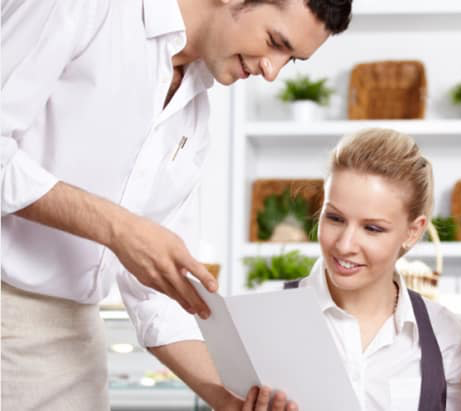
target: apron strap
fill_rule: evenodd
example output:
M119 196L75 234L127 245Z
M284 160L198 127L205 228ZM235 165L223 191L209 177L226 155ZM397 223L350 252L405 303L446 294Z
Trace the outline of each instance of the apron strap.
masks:
M445 411L446 407L447 386L445 377L441 352L432 327L424 300L418 293L408 289L418 328L421 351L421 373L422 377L419 406L418 411Z
M294 279L296 280L291 280L284 282L284 287L282 288L287 289L298 288L300 283L301 279Z

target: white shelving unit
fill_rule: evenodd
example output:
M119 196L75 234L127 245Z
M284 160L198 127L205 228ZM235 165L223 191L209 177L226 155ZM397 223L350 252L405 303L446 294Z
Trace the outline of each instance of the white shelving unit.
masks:
M457 0L440 0L436 2L429 0L407 0L403 1L399 0L388 0L384 2L380 0L354 0L354 15L377 15L381 14L394 15L409 14L426 15L460 13L461 11L461 3Z
M434 215L449 215L451 191L456 180L461 179L461 112L450 106L447 95L449 87L461 81L461 56L445 50L457 50L461 41L461 2L446 0L435 3L427 1L400 1L354 0L354 20L347 32L331 39L315 54L311 61L284 68L280 76L281 81L298 72L308 73L315 77L329 77L340 99L340 109L327 121L301 123L288 120L286 108L275 97L282 84L280 80L268 85L260 79L250 79L233 87L232 94L233 119L231 173L232 194L231 215L231 236L228 284L229 295L245 292L245 269L241 259L251 256L269 257L284 251L298 249L305 254L314 257L321 253L317 243L249 243L249 217L251 206L251 183L258 178L323 178L328 153L341 136L364 128L377 127L393 128L413 136L434 165L435 191L435 204ZM346 119L346 100L349 73L354 65L362 61L417 59L425 64L429 87L426 118L422 120L390 120L350 121ZM448 293L458 293L461 302L461 242L441 243L444 260L444 278L449 277ZM435 249L432 243L421 242L407 256L433 262Z
M313 257L318 257L320 254L320 247L318 243L268 243L248 242L243 245L240 256L241 258L254 256L269 257L279 254L283 252L288 252L294 250L299 250L305 255ZM432 257L434 254L434 245L429 242L420 242L406 255L410 258L423 258ZM445 259L461 259L461 242L441 242L441 251Z

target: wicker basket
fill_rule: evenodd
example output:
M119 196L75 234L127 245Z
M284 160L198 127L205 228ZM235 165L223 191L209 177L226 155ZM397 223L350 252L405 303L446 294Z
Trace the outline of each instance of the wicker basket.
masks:
M455 183L455 185L452 193L451 204L451 214L455 219L456 220L458 225L457 236L457 240L461 242L461 180L460 180Z
M217 279L219 275L220 269L220 264L204 263L204 265L209 272L213 275L213 277Z
M352 70L349 84L348 119L415 119L424 117L427 88L424 65L418 61L383 61L379 62L357 64Z
M263 210L264 206L264 200L271 195L280 195L288 188L293 196L300 195L309 202L311 208L311 212L314 213L320 210L323 200L323 179L261 179L253 181L252 192L252 202L250 218L250 231L249 233L250 241L265 241L258 238L258 226L257 217L259 212Z
M431 237L435 250L435 268L431 273L430 268L427 272L415 271L411 269L417 265L426 266L425 264L419 261L413 261L408 264L407 262L401 264L397 263L396 268L403 277L408 288L416 291L425 297L431 299L437 299L437 288L440 276L442 274L443 266L443 256L442 256L440 240L436 229L432 223L430 222L427 229L430 237ZM399 265L405 269L399 269ZM401 259L400 263L405 260Z

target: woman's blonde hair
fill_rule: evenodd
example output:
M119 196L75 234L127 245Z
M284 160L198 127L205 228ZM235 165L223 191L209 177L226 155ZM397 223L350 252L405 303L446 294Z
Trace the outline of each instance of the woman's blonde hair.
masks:
M329 173L337 171L351 170L356 172L381 176L392 182L402 184L405 189L406 204L410 222L419 216L424 214L430 220L433 203L433 173L430 161L424 157L414 140L409 136L390 129L373 128L360 131L356 133L342 138L333 151L330 158Z

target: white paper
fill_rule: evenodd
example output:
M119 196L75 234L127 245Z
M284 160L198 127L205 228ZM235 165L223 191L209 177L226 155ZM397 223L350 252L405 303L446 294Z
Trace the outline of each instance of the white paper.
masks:
M197 291L208 305L212 313L208 320L196 318L223 383L227 388L243 398L253 385L265 385L275 389L284 391L290 399L296 402L301 411L336 411L340 410L355 411L360 409L359 403L319 306L314 289L307 287L263 293L225 297L210 293L197 281L192 282Z

